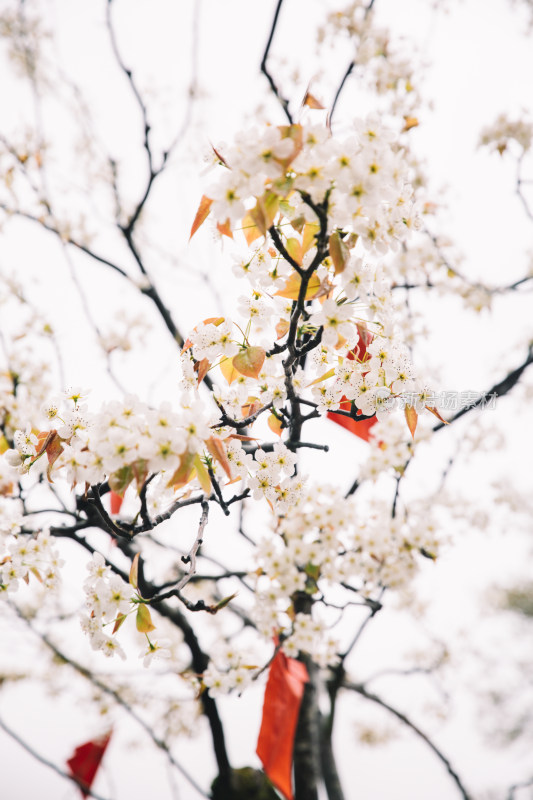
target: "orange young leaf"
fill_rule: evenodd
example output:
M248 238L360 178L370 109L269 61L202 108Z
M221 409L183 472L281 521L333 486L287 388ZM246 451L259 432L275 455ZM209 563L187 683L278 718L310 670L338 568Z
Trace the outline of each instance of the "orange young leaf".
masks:
M51 431L45 447L48 461L47 474L48 480L52 483L51 474L51 470L55 462L63 451L63 443L57 432L56 430Z
M285 319L280 319L278 323L276 324L275 328L277 336L277 339L283 338L288 332L290 327L289 321Z
M294 143L294 148L292 153L285 159L276 159L283 167L287 168L292 161L294 160L301 150L303 146L303 135L302 126L298 124L291 124L293 125L282 126L278 126L283 139L290 138Z
M232 359L233 367L242 375L248 377L257 378L263 365L265 359L266 353L263 348L256 346L249 346L244 349Z
M257 239L263 235L256 224L251 214L247 213L242 221L242 231L249 246Z
M295 659L289 658L280 650L275 656L270 667L264 698L262 721L256 751L270 780L287 800L293 800L291 777L294 741L300 708L305 686L309 679L305 665Z
M410 405L406 405L404 411L408 427L411 433L412 438L414 439L414 436L417 425L418 415L415 408Z
M130 569L129 578L129 582L134 588L138 588L138 566L140 555L141 554L137 553L134 558Z
M127 618L127 614L119 614L115 620L115 623L112 631L112 635L114 635L120 628L124 622Z
M229 218L225 222L221 223L217 223L217 229L221 235L226 236L231 239L233 239L233 232L232 232Z
M156 629L154 625L153 625L150 612L147 606L142 602L138 607L136 618L136 624L137 630L141 633L148 633Z
M105 752L110 740L112 731L99 738L89 741L79 746L75 749L73 755L66 761L70 774L80 783L80 790L84 798L88 797L92 784Z
M401 132L406 132L413 128L418 126L419 122L417 118L409 116L404 116L404 126Z
M262 197L258 199L256 205L249 213L253 221L262 235L266 236L267 231L271 227L279 209L280 199L279 195L269 191Z
M270 414L268 418L268 425L271 430L277 435L281 437L283 429L282 426L282 420L274 414Z
M450 423L444 419L436 408L428 406L425 406L425 408L440 420L443 424L447 425Z
M329 236L329 250L334 266L336 275L341 274L344 270L349 257L349 249L341 237L338 231L336 231Z
M254 414L263 407L259 399L255 397L248 397L247 402L241 406L241 413L245 418Z
M203 359L194 363L194 369L198 374L198 386L201 384L205 376L211 367L210 363L207 358L203 358Z
M185 485L191 480L194 467L194 461L195 453L187 452L180 456L180 463L173 475L167 484L167 488L179 489Z
M303 105L307 106L312 109L317 109L322 110L325 108L311 93L307 91L303 101Z
M212 436L204 442L212 456L219 462L230 480L232 479L231 468L223 441L217 437Z
M204 195L203 195L200 202L195 218L192 225L189 240L191 239L198 229L203 223L209 214L213 200Z

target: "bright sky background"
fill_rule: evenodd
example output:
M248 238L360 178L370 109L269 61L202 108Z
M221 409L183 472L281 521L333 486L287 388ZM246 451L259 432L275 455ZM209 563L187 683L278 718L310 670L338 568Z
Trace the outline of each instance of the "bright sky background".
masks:
M183 331L212 314L229 310L236 288L225 272L234 247L223 244L224 255L206 232L187 245L188 233L203 186L201 157L210 142L221 142L265 112L274 122L284 122L275 102L266 95L259 65L275 6L274 0L200 0L197 13L192 0L116 0L117 37L126 63L131 64L153 112L154 124L170 134L158 142L163 148L181 122L191 66L191 32L198 12L198 85L202 102L195 108L195 132L176 155L148 210L154 252L171 253L175 263L162 256L154 271L163 296L171 299ZM532 109L533 49L527 35L527 15L503 0L449 0L438 14L427 0L375 0L376 13L384 25L413 39L428 70L421 93L434 104L434 113L420 112L420 127L412 131L413 141L427 163L433 186L448 207L440 221L465 256L465 270L473 278L502 285L524 275L532 236L516 195L512 162L476 149L480 130L504 110L514 117ZM57 34L57 52L70 79L80 84L94 110L94 123L110 151L126 165L123 186L137 193L145 178L138 111L126 96L126 87L106 48L102 3L77 0L26 1L28 9L39 8L46 26ZM347 800L451 800L456 794L442 766L407 733L387 747L364 748L351 738L357 719L373 719L363 701L347 700L341 704L337 741ZM485 314L460 327L454 324L456 309L452 302L435 309L435 325L427 344L428 365L434 351L447 354L442 388L483 390L520 362L531 316L528 294L509 303L496 303L493 317ZM62 304L71 280L59 246L54 240L29 236L23 242L8 230L2 240L2 264L30 278L33 297L55 312L54 321L65 344L65 373L69 383L93 384L100 379L97 365L91 361L90 333L77 300ZM421 580L422 596L436 600L429 619L437 631L461 635L480 609L469 607L472 590L503 575L520 577L531 547L514 542L511 550L477 532L451 551ZM426 724L479 800L503 800L503 788L529 774L531 760L527 752L501 750L487 745L471 727L476 708L467 686L455 692L457 711L452 724L443 727L429 716ZM43 702L39 688L14 688L8 697L0 697L6 720L22 718L33 743L61 764L71 752L64 749L92 735L84 726L84 713L58 696ZM112 772L106 769L97 789L115 799L171 798L163 757L144 763L145 752L130 745L136 733L121 727L111 748ZM315 54L314 31L326 8L342 8L330 0L286 0L272 50L272 70L276 75L277 59L288 55L287 73L299 63L302 89L322 70ZM78 792L25 755L18 746L2 735L2 799L70 800ZM370 626L359 652L362 677L390 661L407 636L418 637L394 613ZM238 731L228 744L237 765L251 763L263 692L258 686L239 701L222 701L223 712L239 719ZM149 399L159 400L173 390L172 353L164 344L119 365L120 376L133 391L146 367L156 379ZM349 484L363 445L357 442L346 456L346 434L329 426L326 435L339 458L329 468L337 479ZM532 429L509 425L509 461L518 485L525 485L532 464L523 442ZM5 79L0 87L0 128L17 129L20 109L30 102ZM354 115L367 113L354 81L348 84L335 118L340 128ZM212 772L210 749L184 740L178 756L182 762ZM94 315L104 320L109 306L80 269ZM68 146L71 122L58 112L46 135ZM341 76L348 62L349 50L339 47L328 59ZM120 280L108 280L109 291L129 305L129 293ZM500 641L499 621L479 632L482 641ZM404 698L419 703L419 685L404 679ZM101 382L93 391L95 404L112 389ZM428 685L424 690L428 706L439 702L438 694ZM0 12L15 7L15 0L0 0ZM115 243L102 237L99 242L113 250ZM323 469L318 455L307 463ZM468 633L458 648L468 649ZM194 798L185 788L179 798ZM285 81L284 93L296 91Z

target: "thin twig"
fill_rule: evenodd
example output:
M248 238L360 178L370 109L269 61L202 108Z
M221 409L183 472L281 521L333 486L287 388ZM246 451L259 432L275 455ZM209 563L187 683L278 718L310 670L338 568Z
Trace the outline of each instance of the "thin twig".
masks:
M472 800L471 796L466 789L457 773L452 766L449 760L427 735L404 714L376 695L367 691L364 685L352 683L348 681L343 681L342 687L356 692L362 696L386 709L413 731L435 754L445 766L464 800Z
M470 405L461 409L445 423L440 422L433 427L433 431L438 431L455 421L479 406L483 406L487 398L492 396L501 397L508 393L516 384L527 367L533 363L533 347L530 346L527 357L521 365L507 375L503 380L496 384L486 392L482 393L478 399Z
M261 72L264 74L268 81L271 89L281 106L288 120L289 124L293 124L293 119L289 109L289 101L282 97L274 80L267 68L267 63L269 54L278 20L279 15L283 0L278 0L272 24L267 43L261 63Z

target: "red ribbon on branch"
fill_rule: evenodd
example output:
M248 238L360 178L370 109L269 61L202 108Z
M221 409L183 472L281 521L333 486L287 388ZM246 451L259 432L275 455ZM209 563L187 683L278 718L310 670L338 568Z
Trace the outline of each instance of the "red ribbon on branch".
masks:
M263 764L264 770L271 781L287 800L293 800L292 781L292 770L294 739L305 685L309 679L308 673L304 664L286 656L280 649L275 656L271 664L264 697L263 714L256 752Z
M75 749L73 754L66 762L69 768L70 773L80 784L80 790L84 799L89 796L88 792L91 788L93 782L111 737L112 730L108 734L80 745ZM88 791L84 791L84 786Z

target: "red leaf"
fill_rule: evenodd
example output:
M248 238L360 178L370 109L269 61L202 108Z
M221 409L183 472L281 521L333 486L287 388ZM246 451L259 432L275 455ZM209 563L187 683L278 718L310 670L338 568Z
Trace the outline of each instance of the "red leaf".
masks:
M123 497L112 490L111 489L110 496L110 505L111 515L116 516L119 512L123 501Z
M99 766L109 742L112 731L97 739L85 743L79 746L75 749L73 754L66 762L70 770L70 774L75 778L88 790L90 790ZM89 797L88 793L80 785L80 790L84 798Z
M308 674L305 665L287 656L280 650L273 659L265 691L262 722L256 751L263 764L266 773L276 788L289 800L293 800L291 779L294 739L305 684L308 680Z
M327 417L333 421L366 441L369 441L370 431L377 421L377 417L375 415L369 418L360 420L356 420L352 418L332 412L327 412ZM351 402L344 397L343 398L340 405L341 410L351 411Z

